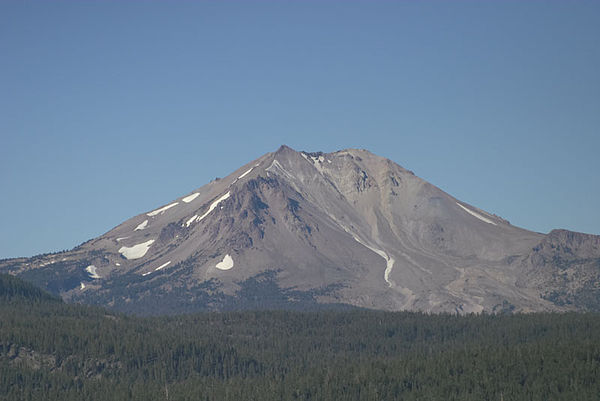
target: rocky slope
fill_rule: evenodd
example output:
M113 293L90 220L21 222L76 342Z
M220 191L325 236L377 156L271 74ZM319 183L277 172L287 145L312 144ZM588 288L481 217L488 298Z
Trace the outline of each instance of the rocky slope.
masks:
M126 311L144 314L251 308L310 308L351 306L390 310L414 310L463 313L487 311L599 310L598 289L600 282L600 237L559 230L546 235L514 227L505 220L456 199L389 160L362 150L351 149L327 154L300 152L284 146L253 161L224 178L216 180L166 205L133 217L105 234L65 253L0 261L0 271L18 275L72 301L99 304Z

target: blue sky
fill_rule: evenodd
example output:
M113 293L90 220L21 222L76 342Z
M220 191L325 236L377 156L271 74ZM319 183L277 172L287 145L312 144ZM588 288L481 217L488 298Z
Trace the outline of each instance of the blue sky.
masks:
M26 256L69 248L103 233L132 216L153 209L285 144L298 150L331 151L352 147L363 148L391 159L459 199L499 215L524 228L544 232L558 227L600 235L600 23L600 2L531 1L479 2L304 1L300 2L141 2L40 2L4 0L0 6L0 257Z

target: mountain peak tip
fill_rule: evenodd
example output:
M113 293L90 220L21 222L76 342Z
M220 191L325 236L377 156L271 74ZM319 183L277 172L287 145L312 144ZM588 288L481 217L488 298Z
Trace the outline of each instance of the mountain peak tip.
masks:
M294 149L284 144L282 144L278 149L276 152L276 153L284 151L295 151Z
M303 153L307 154L316 153L326 154L331 153L339 153L343 152L354 153L363 153L374 154L367 149L359 148L350 148L340 149L333 152L315 151L309 151L301 150L303 151L298 151L289 146L285 144L282 144L275 153L286 152L290 151L297 153Z

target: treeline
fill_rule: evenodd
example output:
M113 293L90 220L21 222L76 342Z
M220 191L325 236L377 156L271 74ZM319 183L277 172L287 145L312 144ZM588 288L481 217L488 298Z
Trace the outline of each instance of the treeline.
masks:
M111 313L103 309L52 302L30 302L24 297L10 297L0 294L0 394L0 399L19 400L396 400L598 400L600 396L600 319L595 314L557 314L456 316L360 311L206 313L173 317L141 318Z
M60 298L56 297L29 283L7 274L0 274L0 302L4 303L21 302L62 302Z

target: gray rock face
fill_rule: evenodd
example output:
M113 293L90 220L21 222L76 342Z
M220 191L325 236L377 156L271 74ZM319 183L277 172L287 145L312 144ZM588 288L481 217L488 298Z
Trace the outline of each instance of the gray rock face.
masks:
M483 312L566 310L600 310L600 237L558 230L545 235L514 227L505 220L456 199L389 160L362 150L351 149L327 154L299 152L284 146L253 161L225 178L214 181L170 203L130 219L105 234L67 252L31 258L0 261L0 271L17 274L63 296L67 300L103 305L131 312L147 314L247 308L310 308L351 306L390 310L416 310L432 312Z

